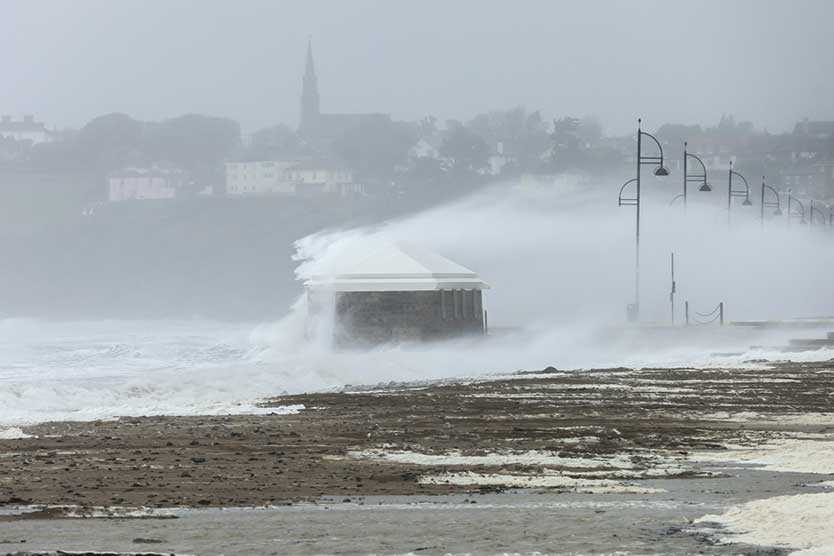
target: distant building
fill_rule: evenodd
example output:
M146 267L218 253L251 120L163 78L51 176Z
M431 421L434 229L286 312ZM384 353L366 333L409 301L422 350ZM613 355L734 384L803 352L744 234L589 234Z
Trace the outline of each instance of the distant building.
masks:
M337 164L322 162L307 161L299 163L288 168L286 172L286 178L293 188L295 194L306 193L333 193L342 195L365 194L364 186L354 183L352 172L345 167Z
M830 199L834 198L834 162L829 161L793 165L792 167L782 169L781 174L782 185L785 189L790 188L802 195L810 195Z
M365 125L372 125L390 123L390 116L382 113L350 114L321 113L317 78L313 56L311 42L308 43L305 72L303 78L299 134L307 140L315 144L326 144L344 135L348 130Z
M359 346L395 342L440 340L463 335L481 335L486 333L482 291L490 287L474 272L437 254L403 242L386 247L330 276L318 276L307 283L308 328L311 333L331 336L338 346Z
M812 121L806 118L795 125L794 131L794 135L807 137L815 139L820 139L825 140L834 138L834 121Z
M258 195L278 193L294 193L294 187L286 180L286 170L299 162L295 160L287 161L270 161L232 162L226 163L226 194L231 195Z
M32 115L25 115L21 121L14 121L10 115L4 115L0 120L0 137L4 137L13 139L17 141L26 142L33 144L38 144L52 141L54 137L53 133L47 129L44 123L36 121Z
M807 118L796 124L793 134L793 146L791 158L794 162L806 160L812 160L834 156L834 121L809 121Z
M178 169L165 169L156 167L148 168L129 167L112 173L108 176L108 183L109 189L108 200L112 202L149 199L173 199L188 183L186 172Z
M348 168L328 161L301 161L297 160L281 161L230 162L226 164L226 191L228 195L249 195L282 194L294 195L327 194L351 195L365 193L364 186L353 181L353 174Z

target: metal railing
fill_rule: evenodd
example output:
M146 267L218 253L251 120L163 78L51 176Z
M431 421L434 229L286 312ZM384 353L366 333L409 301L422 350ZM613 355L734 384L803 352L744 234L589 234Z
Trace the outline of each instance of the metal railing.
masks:
M717 306L711 311L707 313L704 313L693 311L693 315L690 318L690 310L689 301L685 301L685 323L687 326L691 325L707 325L718 321L719 325L723 326L725 321L724 302L719 302Z

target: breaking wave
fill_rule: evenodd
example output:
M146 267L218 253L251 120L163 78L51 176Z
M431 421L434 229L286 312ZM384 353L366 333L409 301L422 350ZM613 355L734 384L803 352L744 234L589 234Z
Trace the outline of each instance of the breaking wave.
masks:
M479 376L554 366L564 369L621 366L735 366L751 359L782 359L786 355L768 347L785 344L792 332L757 332L748 327L673 328L658 326L635 329L623 326L625 306L633 294L633 212L617 209L616 203L567 180L538 186L504 185L431 210L380 226L318 233L297 241L298 278L302 280L368 253L385 242L404 240L419 243L477 271L492 287L485 298L491 325L491 337L421 345L393 345L367 351L333 351L325 338L306 338L304 296L272 323L228 323L199 320L167 321L87 321L59 322L25 319L0 320L0 424L8 426L51 420L84 420L155 414L179 415L260 412L255 402L271 395L391 382ZM834 294L827 281L834 267L833 243L820 231L771 225L764 231L753 218L742 218L729 229L718 207L691 203L686 221L664 204L646 205L644 227L642 306L644 320L669 321L668 253L674 249L678 257L678 312L685 298L700 308L727 301L730 319L766 319L834 314ZM831 358L830 349L792 357Z

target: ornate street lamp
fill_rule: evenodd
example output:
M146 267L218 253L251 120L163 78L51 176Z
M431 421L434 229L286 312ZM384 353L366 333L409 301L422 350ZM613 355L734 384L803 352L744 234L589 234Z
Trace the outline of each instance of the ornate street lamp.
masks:
M623 183L620 189L618 197L618 206L634 206L636 214L635 257L635 303L627 307L627 316L630 321L636 320L638 314L639 292L640 237L640 193L639 178L633 178ZM636 184L635 189L634 197L624 197L624 191L632 183Z
M765 176L762 176L761 193L761 223L764 227L765 208L775 208L773 216L782 216L780 196L778 191L765 183ZM766 198L766 189L773 193L774 201L768 201Z
M809 221L810 225L814 225L814 211L816 210L818 214L822 216L821 225L825 226L826 221L826 217L822 210L815 206L815 201L811 199L810 203L809 214Z
M687 201L687 183L696 183L700 184L699 191L706 192L713 191L707 180L707 169L702 159L698 156L687 151L687 143L685 141L683 155L683 191L682 195L684 208L686 211ZM701 168L701 173L689 173L688 162L690 158L698 162Z
M792 196L792 189L789 188L787 191L787 214L788 224L790 225L793 216L800 216L800 224L805 224L807 223L805 218L806 214L804 204L798 199ZM796 203L798 206L798 210L795 214L793 211L793 203Z
M657 176L669 176L669 171L664 165L664 158L662 146L655 136L647 132L642 131L642 119L638 119L636 177L624 183L621 187L618 200L619 206L630 205L635 207L636 214L635 253L635 302L628 307L628 315L630 320L637 320L639 315L640 287L640 210L641 188L641 169L643 165L655 166L653 174ZM644 136L652 140L658 149L658 155L643 155L642 141ZM633 181L636 185L636 192L634 197L628 198L623 198L623 190Z
M638 180L636 178L632 178L624 183L621 188L619 193L618 200L618 206L634 206L638 205L639 201L639 197L635 197L629 198L623 196L623 193L626 187L632 183L634 183Z
M732 202L732 197L743 197L744 199L741 206L752 206L752 202L750 200L750 189L747 181L744 176L734 170L733 169L733 163L731 159L728 174L728 224L730 223L730 219ZM734 188L733 179L735 177L739 178L742 182L744 186L743 190Z

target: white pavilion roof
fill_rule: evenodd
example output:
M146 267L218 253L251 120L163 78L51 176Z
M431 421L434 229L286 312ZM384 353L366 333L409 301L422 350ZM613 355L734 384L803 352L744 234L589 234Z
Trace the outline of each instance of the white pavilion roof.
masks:
M475 272L440 255L406 242L399 242L387 246L353 265L349 265L328 276L315 276L306 284L309 288L336 291L424 291L448 289L488 289L489 285L482 281Z

